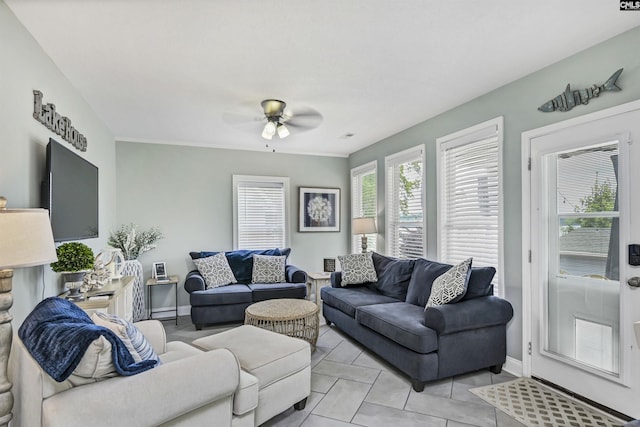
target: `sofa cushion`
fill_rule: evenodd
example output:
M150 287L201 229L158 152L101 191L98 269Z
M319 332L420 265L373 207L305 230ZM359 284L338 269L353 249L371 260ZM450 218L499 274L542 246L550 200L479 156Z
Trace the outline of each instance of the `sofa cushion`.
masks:
M201 306L220 305L244 303L248 303L252 302L252 294L251 290L247 285L241 284L235 284L222 287L219 287L201 291L195 291L190 294L190 302L192 306Z
M378 280L370 284L369 287L373 288L384 295L401 300L405 300L407 294L407 290L412 276L415 260L402 260L381 255L374 252L372 257Z
M323 302L337 309L355 319L356 312L356 308L363 306L374 304L379 304L399 302L397 299L385 296L376 291L365 287L353 288L336 288L322 287L321 292Z
M450 264L444 264L420 258L415 260L412 276L408 288L405 302L423 307L425 307L431 293L431 288L434 280L439 276L443 274L452 267Z
M240 250L225 252L225 256L227 257L230 266L239 284L240 283L247 284L251 283L253 266L253 255L260 255L279 256L283 255L278 247L273 249L259 250Z
M454 266L446 272L434 280L429 298L426 307L430 307L443 304L454 303L462 299L467 290L467 286L471 272L472 257L466 260Z
M438 350L438 341L436 332L424 325L424 312L421 307L403 302L392 303L371 305L358 307L356 311L356 320L361 324L397 343L418 353L428 353Z
M294 283L284 282L286 283L268 284L250 284L246 286L252 291L252 301L255 302L280 298L304 298L306 295L307 287L305 283Z
M496 272L495 267L472 267L471 273L467 287L467 291L462 300L467 300L479 297L492 295L493 293L492 280Z
M252 279L251 283L281 283L286 281L285 274L285 270L286 256L270 256L254 254L253 259Z
M136 362L143 360L154 360L158 362L161 361L151 345L137 327L132 323L115 315L101 312L94 312L91 319L98 325L107 327L115 333L123 342Z
M339 261L341 265L342 275L342 286L348 285L359 284L370 282L377 282L377 276L374 266L371 252L355 254L350 254L338 256Z
M227 259L224 254L220 253L205 258L201 258L193 260L198 270L205 280L207 289L215 288L221 286L225 286L229 284L238 283L230 267Z

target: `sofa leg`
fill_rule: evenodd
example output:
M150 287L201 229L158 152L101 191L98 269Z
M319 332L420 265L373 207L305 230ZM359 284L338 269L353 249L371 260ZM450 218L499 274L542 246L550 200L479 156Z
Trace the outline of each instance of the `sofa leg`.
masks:
M306 405L307 399L308 398L304 398L304 399L294 404L294 408L297 410L304 410Z
M325 318L325 322L327 326L331 326L332 322L326 319L326 316Z
M501 364L497 364L499 365L494 365L489 368L490 372L494 374L500 374L502 370L503 365Z
M195 324L195 327L197 331L199 331L203 329L203 325L201 324Z
M424 390L426 382L422 381L414 380L412 380L412 385L413 389L417 392L421 392Z

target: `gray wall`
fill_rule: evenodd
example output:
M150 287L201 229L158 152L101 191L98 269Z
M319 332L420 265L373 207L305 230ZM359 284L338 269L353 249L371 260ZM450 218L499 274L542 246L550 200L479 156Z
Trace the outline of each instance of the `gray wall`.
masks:
M182 146L117 142L117 224L135 223L144 228L159 226L165 236L155 249L142 255L140 259L145 271L145 279L150 276L152 262L166 261L169 274L179 274L183 280L186 273L194 268L187 252L205 250L220 251L233 249L232 191L232 175L286 176L290 178L290 243L292 250L289 262L308 271L322 271L323 257L334 257L349 252L349 181L348 162L347 158L297 155ZM298 233L298 186L341 188L341 232ZM173 294L166 286L153 291L153 308L173 306ZM178 292L180 306L188 306L188 295L180 285Z
M0 1L0 194L8 199L8 208L40 207L40 187L45 165L45 147L50 137L55 139L99 167L99 194L100 238L82 241L96 251L105 247L107 231L115 224L115 144L113 136L88 105L2 1ZM43 297L60 294L63 290L59 276L47 266L14 270L13 284L14 305L11 312L14 317L14 328L18 327L29 312ZM88 147L86 153L80 153L32 117L34 88L43 91L45 102L55 104L59 113L70 118L74 126L87 137Z
M384 160L385 156L422 143L426 146L427 257L435 259L437 252L436 232L437 220L436 191L436 138L443 136L498 116L504 116L503 178L504 182L504 236L505 296L514 306L515 316L508 328L508 355L518 360L522 360L522 289L521 285L522 267L521 261L523 225L521 219L521 132L627 102L640 99L640 56L637 52L640 45L640 26L623 34L516 81L370 146L351 155L348 166L352 168L374 160L378 161L379 208L384 206ZM623 90L619 92L606 92L586 105L581 105L568 112L543 113L536 110L538 106L563 92L567 83L571 83L572 90L588 87L595 83L602 84L621 66L625 69L617 83ZM378 220L378 224L384 224L384 210ZM384 242L381 237L378 248L384 248ZM496 67L509 67L507 62Z

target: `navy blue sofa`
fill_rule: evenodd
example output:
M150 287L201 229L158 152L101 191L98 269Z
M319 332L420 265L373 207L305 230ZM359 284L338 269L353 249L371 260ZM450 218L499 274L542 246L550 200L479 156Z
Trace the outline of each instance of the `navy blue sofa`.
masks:
M452 266L422 259L412 260L400 260L373 253L374 266L378 277L378 282L341 287L342 272L333 272L331 278L331 287L322 288L323 314L328 325L333 324L411 378L414 391L423 391L426 382L487 368L497 374L506 360L506 326L514 314L510 302L493 295L492 280L496 270L492 267L472 268L465 296L459 302L425 308L434 279L448 270Z
M286 282L273 284L251 283L254 254L263 255L286 256L290 255L291 248L281 249L276 248L265 250L241 250L225 252L226 257L238 283L206 290L205 280L198 270L191 271L187 274L184 285L185 290L190 294L191 318L197 330L201 330L204 325L232 322L243 322L245 314L245 309L253 303L266 300L280 298L305 298L307 293L307 277L306 272L292 265L286 265L285 270ZM198 259L214 255L219 252L203 252L190 252L191 259Z

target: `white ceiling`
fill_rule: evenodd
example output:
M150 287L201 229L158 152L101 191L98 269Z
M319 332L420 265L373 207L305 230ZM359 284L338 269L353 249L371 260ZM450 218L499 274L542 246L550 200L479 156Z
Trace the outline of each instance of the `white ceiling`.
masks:
M640 24L640 12L622 12L617 0L535 0L527 2L510 0L323 0L4 0L14 13L120 141L164 143L298 153L344 156ZM261 116L260 101L268 97L285 100L295 114L296 107L310 107L323 114L323 122L315 129L271 141L269 150L260 136L261 122L250 120ZM225 118L231 113L245 113L250 122L245 126L232 125ZM543 103L549 96L543 95L532 104Z

